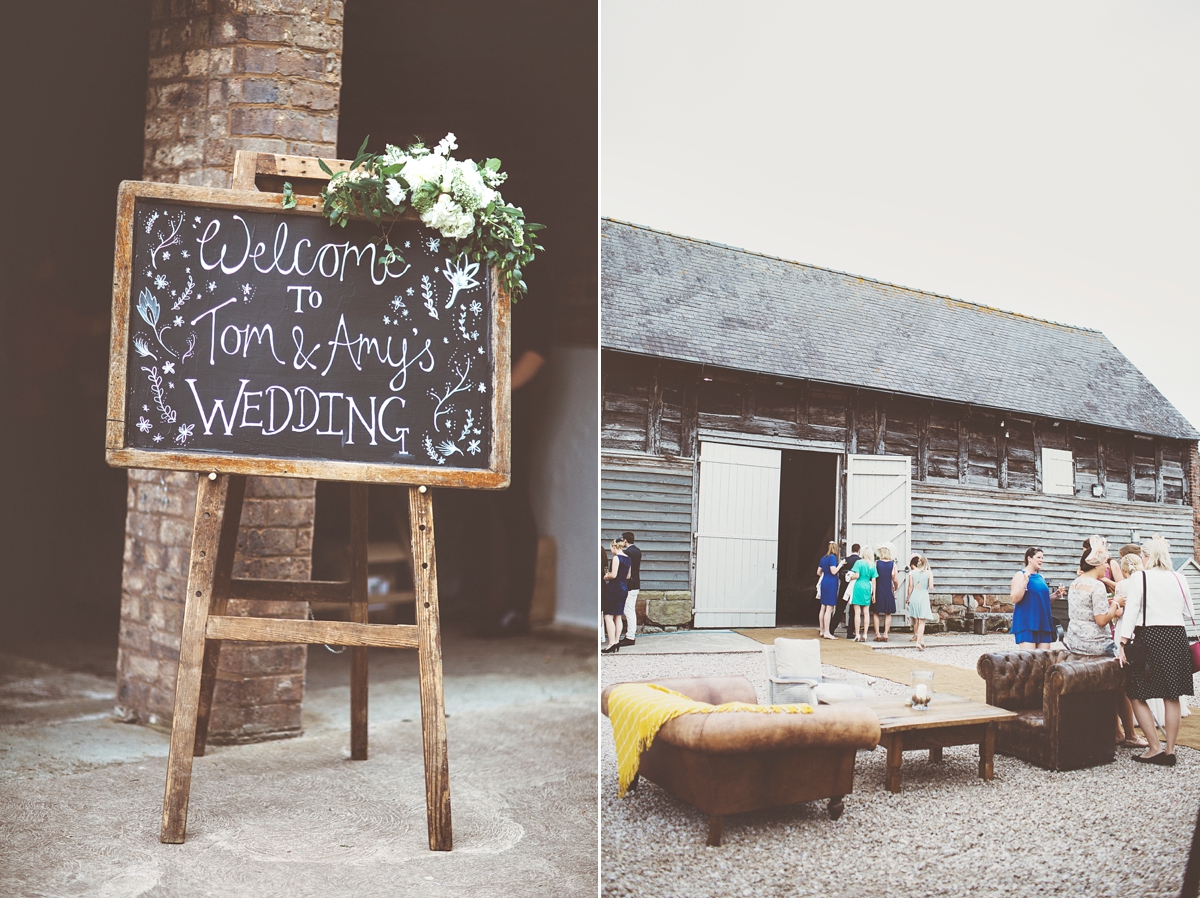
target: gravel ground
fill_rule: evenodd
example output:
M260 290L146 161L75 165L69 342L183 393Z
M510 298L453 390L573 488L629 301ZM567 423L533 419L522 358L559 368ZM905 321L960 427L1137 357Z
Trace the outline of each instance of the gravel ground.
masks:
M707 822L704 815L650 783L618 801L615 753L610 722L602 717L601 848L602 894L690 898L737 896L984 896L1067 895L1177 896L1200 799L1200 753L1180 746L1176 768L1146 767L1129 762L1132 751L1119 748L1113 765L1058 774L997 754L993 782L978 779L975 747L946 748L942 764L931 764L923 753L905 753L903 793L884 791L885 754L880 750L858 752L854 792L845 799L846 811L838 821L829 820L822 801L727 817L724 846L706 847ZM745 675L765 699L765 676L759 654L617 655L601 658L602 684L663 676ZM1010 642L1000 637L976 645L932 647L915 658L973 669L979 653ZM871 682L877 693L900 693L904 686L885 680Z

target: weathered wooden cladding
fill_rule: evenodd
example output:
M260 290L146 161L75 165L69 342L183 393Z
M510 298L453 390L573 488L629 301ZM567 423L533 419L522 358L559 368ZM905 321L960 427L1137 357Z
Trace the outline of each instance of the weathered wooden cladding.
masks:
M1042 448L1072 451L1075 467L1075 495L1082 499L1093 499L1093 485L1103 486L1102 499L1176 505L1189 505L1189 442L995 410L827 384L804 382L603 351L602 449L667 458L695 458L700 431L718 431L841 447L845 452L904 455L913 459L913 481L1041 494Z
M1190 507L1098 499L1084 503L1075 498L1012 490L1003 491L914 482L912 489L912 549L928 556L935 575L935 593L1006 594L1010 580L1023 563L1020 551L1005 551L1003 547L1039 547L1045 551L1044 576L1055 585L1068 583L1075 577L1084 539L1097 533L1116 546L1160 532L1177 551L1176 566L1191 554L1192 524Z
M654 559L654 563L642 571L642 588L654 590L689 590L692 543L693 479L693 461L607 453L602 456L601 536L604 544L623 531L630 530L636 534L638 546Z

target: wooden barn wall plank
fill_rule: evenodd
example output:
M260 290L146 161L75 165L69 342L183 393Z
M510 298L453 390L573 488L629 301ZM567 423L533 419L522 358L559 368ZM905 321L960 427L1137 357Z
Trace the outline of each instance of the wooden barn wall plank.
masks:
M605 548L613 537L626 530L633 531L644 554L641 576L642 589L689 590L692 550L693 462L643 456L639 458L605 454L602 458L601 485L601 535Z
M1007 594L1010 578L1022 566L1025 547L1038 546L1046 552L1046 578L1057 585L1073 580L1084 539L1097 532L1117 547L1129 541L1133 532L1143 539L1158 532L1168 539L1177 555L1176 565L1192 554L1192 516L1189 507L1092 499L1087 500L1011 490L981 489L913 482L912 489L912 544L915 551L928 555L935 573L936 593L973 594Z

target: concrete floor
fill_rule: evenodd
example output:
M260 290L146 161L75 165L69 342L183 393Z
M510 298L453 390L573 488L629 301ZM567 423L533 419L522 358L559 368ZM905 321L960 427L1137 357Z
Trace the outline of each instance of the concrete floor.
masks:
M303 736L259 745L216 747L194 763L187 840L182 846L158 842L168 735L113 720L115 648L80 637L0 642L0 896L98 896L102 897L410 895L434 898L595 895L597 890L597 678L595 640L590 634L550 630L509 640L482 640L449 633L443 638L454 851L428 851L415 652L401 650L371 650L370 761L348 761L349 657L310 647Z

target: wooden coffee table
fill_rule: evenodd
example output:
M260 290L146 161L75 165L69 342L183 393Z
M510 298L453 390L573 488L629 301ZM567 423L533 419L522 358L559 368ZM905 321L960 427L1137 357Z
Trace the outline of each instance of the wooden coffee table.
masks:
M945 693L936 693L927 710L915 711L907 705L907 699L898 697L870 699L862 702L878 715L881 728L881 744L887 749L886 788L895 794L901 791L901 768L903 752L928 749L930 761L941 761L943 747L973 744L979 745L979 776L986 780L992 780L995 739L998 721L1017 716L1015 712Z

